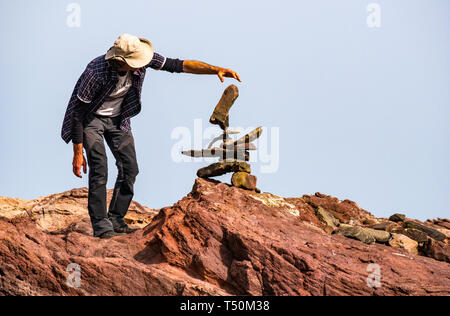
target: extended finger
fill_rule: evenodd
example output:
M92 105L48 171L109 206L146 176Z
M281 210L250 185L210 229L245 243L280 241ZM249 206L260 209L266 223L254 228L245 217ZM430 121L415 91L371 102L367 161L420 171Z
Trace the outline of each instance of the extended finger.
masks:
M219 71L218 75L222 83L223 82L224 82L223 74L220 72Z

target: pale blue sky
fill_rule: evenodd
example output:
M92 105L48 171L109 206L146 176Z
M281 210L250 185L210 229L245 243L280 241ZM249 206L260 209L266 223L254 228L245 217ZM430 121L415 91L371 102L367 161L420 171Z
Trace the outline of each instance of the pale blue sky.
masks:
M231 82L240 88L240 96L230 114L231 125L278 127L280 132L280 160L278 172L261 174L259 163L252 164L261 190L292 197L320 192L355 201L362 207L380 217L400 211L415 218L449 217L448 199L450 186L449 168L450 60L450 2L446 0L414 0L374 1L352 0L267 1L259 0L134 1L86 0L77 2L81 7L81 28L70 28L66 25L68 0L10 1L1 0L0 4L2 37L0 59L2 63L0 125L1 170L0 195L29 199L87 185L87 174L81 180L72 175L72 146L64 143L60 137L61 124L68 100L76 81L90 60L106 52L118 35L125 32L148 38L159 53L169 57L200 60L236 70L242 78L242 84L228 80L223 85L216 77L148 71L143 90L143 110L132 122L140 170L135 187L135 200L154 208L171 205L191 190L196 170L206 163L175 163L171 158L171 148L176 142L170 135L178 125L193 129L194 119L203 119L205 125L223 90ZM368 28L366 6L372 2L381 4L381 28ZM110 150L108 188L112 188L117 173ZM220 180L229 181L229 175Z

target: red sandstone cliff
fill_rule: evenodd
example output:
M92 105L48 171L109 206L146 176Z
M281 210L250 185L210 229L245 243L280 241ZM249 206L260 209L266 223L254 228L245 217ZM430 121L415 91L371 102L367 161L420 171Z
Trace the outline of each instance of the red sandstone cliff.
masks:
M172 206L153 211L133 201L127 220L132 225L144 228L132 235L103 240L93 238L87 213L87 189L77 189L30 201L0 197L0 295L450 295L449 233L450 222L445 219L423 222L400 218L378 219L352 201L339 199L318 193L297 198L283 198L267 193L258 194L212 180L196 179L191 193ZM68 274L67 265L75 263L81 267L81 287L69 287L66 282ZM368 267L373 262L380 267L380 286L372 288L367 284Z

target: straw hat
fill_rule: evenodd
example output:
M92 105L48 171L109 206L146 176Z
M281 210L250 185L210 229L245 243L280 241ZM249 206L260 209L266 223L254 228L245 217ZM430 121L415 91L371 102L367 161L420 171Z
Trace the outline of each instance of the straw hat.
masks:
M114 59L123 61L133 68L139 68L143 67L149 63L152 59L154 52L152 44L147 39L141 38L128 34L123 34L115 41L114 46L109 49L105 57L106 60Z

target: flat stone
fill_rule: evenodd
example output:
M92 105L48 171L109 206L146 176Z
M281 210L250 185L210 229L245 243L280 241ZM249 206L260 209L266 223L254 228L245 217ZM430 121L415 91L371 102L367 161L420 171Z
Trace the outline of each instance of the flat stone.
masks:
M333 215L328 212L322 207L319 206L316 211L316 215L319 220L323 222L328 226L335 228L339 225L339 220L336 219Z
M397 213L390 216L389 220L393 222L401 222L405 221L406 217L404 214L401 214Z
M262 132L262 127L258 127L242 137L236 141L230 140L227 141L222 143L222 147L225 148L229 148L230 146L235 147L236 147L243 144L249 144L253 141L260 137L260 136Z
M402 249L406 251L411 254L416 255L418 254L418 244L417 242L402 234L398 234L394 233L393 232L392 237L389 241L389 245L395 248Z
M241 150L236 149L234 151L216 147L213 148L198 150L192 150L182 151L181 153L184 155L197 158L202 157L217 157L223 159L221 160L228 159L233 159L249 161L249 152L243 149Z
M235 172L232 176L231 181L232 185L236 187L254 191L256 190L257 177L246 172Z
M412 221L407 221L403 224L405 228L413 228L422 231L432 238L439 241L444 241L447 237L446 235L442 233L437 230L420 224Z
M224 91L221 98L216 106L214 111L210 118L210 123L218 125L225 131L229 126L229 111L232 106L239 95L238 88L234 85L230 85Z
M250 173L251 171L251 167L247 162L239 160L233 160L225 159L225 160L215 163L200 169L197 172L197 176L203 178L213 177L222 175L231 172L241 172L239 171Z

